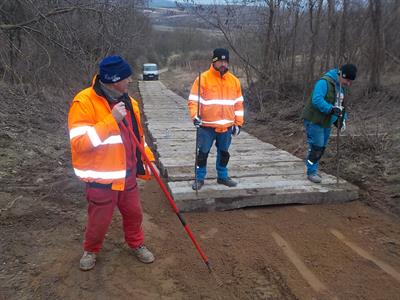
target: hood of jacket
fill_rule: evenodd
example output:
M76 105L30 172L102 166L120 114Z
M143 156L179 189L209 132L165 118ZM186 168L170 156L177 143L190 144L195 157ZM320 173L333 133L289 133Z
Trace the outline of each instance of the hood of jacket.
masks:
M338 71L337 69L333 69L329 71L324 74L324 76L327 76L331 78L335 81L336 85L339 85L338 78Z

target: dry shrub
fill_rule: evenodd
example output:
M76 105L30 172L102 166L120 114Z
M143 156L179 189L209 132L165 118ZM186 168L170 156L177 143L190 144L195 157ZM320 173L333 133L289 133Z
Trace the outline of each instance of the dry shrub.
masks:
M209 54L208 56L206 52L200 52L196 51L188 53L176 54L175 54L169 57L168 63L169 67L174 68L179 68L186 69L189 71L195 70L200 70L204 71L209 64L211 60Z

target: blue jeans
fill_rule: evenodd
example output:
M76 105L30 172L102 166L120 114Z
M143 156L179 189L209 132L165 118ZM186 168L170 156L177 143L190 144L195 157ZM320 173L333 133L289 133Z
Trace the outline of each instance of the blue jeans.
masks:
M199 137L198 151L205 153L209 153L214 141L217 149L217 154L216 165L217 175L219 179L226 179L228 176L228 170L227 166L221 165L221 152L228 152L232 137L232 127L228 128L227 132L219 133L215 132L215 129L210 127L199 127L198 132ZM206 176L207 170L207 166L201 167L197 166L196 173L197 180L204 180Z
M325 148L328 143L331 131L331 127L327 128L322 127L307 120L304 120L304 124L307 138L308 148L307 157L305 161L305 164L307 168L307 175L317 174L320 156L314 164L311 160L310 161L312 149L318 147Z

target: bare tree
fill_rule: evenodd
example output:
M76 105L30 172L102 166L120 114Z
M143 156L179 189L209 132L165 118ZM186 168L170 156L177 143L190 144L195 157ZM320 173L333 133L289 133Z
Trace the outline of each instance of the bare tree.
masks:
M370 59L369 74L369 91L376 91L381 89L381 75L384 65L384 45L382 29L382 5L381 0L369 0L369 9L371 21L372 31L372 41L370 47L369 55Z
M344 55L347 44L347 37L346 39L347 33L347 29L346 31L347 26L348 10L348 6L349 0L343 0L342 10L341 19L340 39L339 46L339 51L338 55L339 57L339 61L344 60Z
M119 53L134 62L139 53L146 53L145 45L147 41L145 37L152 27L142 12L144 2L141 0L101 1L83 0L85 1L69 0L50 1L42 0L5 0L0 7L0 40L6 40L8 46L0 49L0 70L3 74L3 78L14 81L32 82L38 84L45 79L47 83L59 84L66 80L78 80L84 73L88 79L93 74L96 65L100 58L109 53Z
M270 66L271 59L272 41L272 35L274 27L274 21L276 9L279 4L279 1L269 0L266 1L267 11L266 31L265 42L265 56L263 61L264 63L264 69L268 69Z
M309 22L309 28L311 33L308 63L308 67L306 70L307 86L311 86L311 83L314 79L314 71L316 59L318 43L318 38L321 19L321 14L322 10L323 0L308 0Z
M292 43L291 47L291 51L290 55L291 59L290 74L290 78L293 78L294 70L295 70L296 52L297 37L300 14L301 6L301 1L299 0L298 1L294 1L293 6L294 13L295 17L294 18L294 22L292 32L292 36L291 43Z
M327 32L326 39L324 58L321 62L321 72L327 69L334 64L337 64L337 56L336 33L337 24L336 9L336 0L327 0L328 6L328 18L327 20L328 24L328 28Z

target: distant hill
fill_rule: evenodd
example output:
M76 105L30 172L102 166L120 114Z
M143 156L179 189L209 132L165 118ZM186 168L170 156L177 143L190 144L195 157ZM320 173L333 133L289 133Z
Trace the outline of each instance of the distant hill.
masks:
M149 3L149 8L176 8L176 6L175 1L167 0L150 0Z

